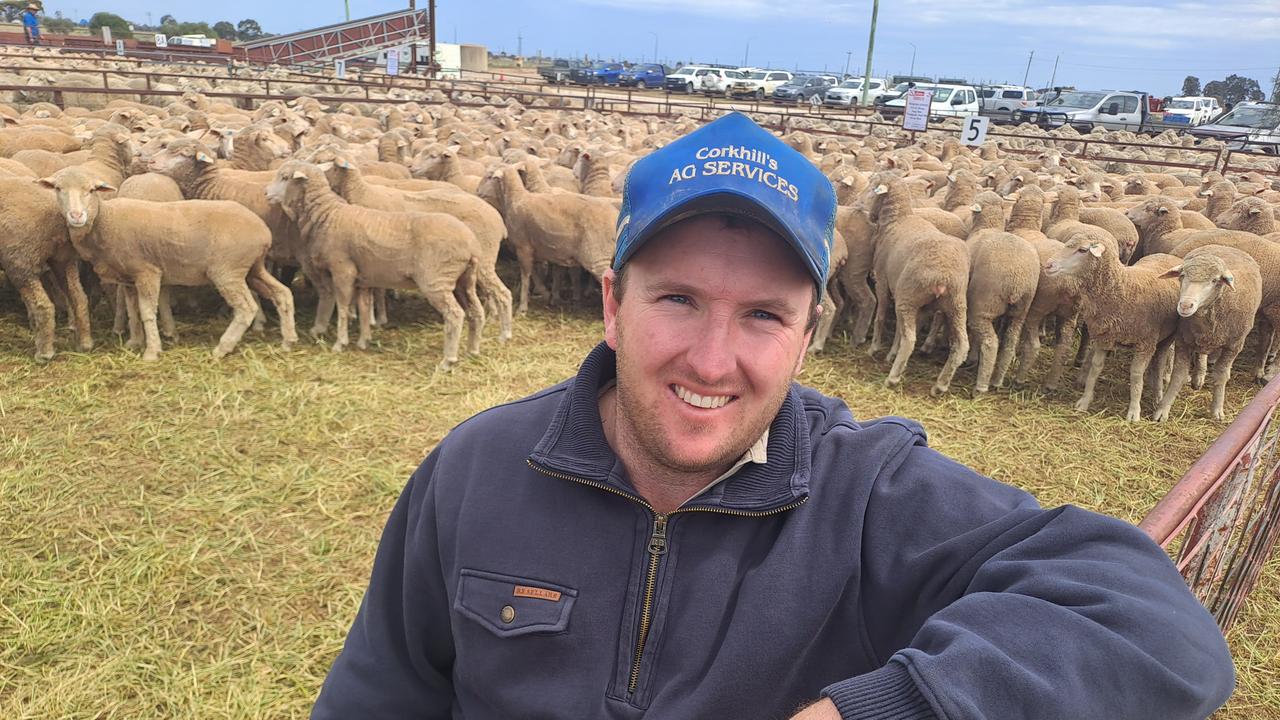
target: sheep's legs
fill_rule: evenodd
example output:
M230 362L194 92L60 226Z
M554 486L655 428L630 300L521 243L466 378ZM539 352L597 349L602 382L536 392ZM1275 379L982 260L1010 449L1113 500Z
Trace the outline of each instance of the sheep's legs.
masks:
M1145 380L1148 368L1156 353L1155 349L1139 348L1135 347L1129 369L1130 391L1130 400L1125 420L1135 422L1141 419L1141 403L1144 392Z
M176 327L172 311L171 288L162 284L159 294L158 301L158 320L160 333L162 338L172 340L176 338Z
M359 332L356 347L361 350L367 350L371 338L371 326L374 320L373 297L373 289L362 287L356 287L356 302L359 325Z
M855 309L854 314L853 333L850 343L851 347L856 347L866 341L867 333L877 308L877 296L868 285L865 274L854 278L847 278L844 284L846 290Z
M871 344L867 351L868 355L873 357L880 352L883 345L883 331L887 321L888 305L888 293L887 284L878 281L874 295L876 300Z
M71 260L63 265L59 270L65 282L65 290L72 322L75 332L78 348L83 351L90 351L93 347L93 343L90 326L88 297L81 283L80 276L80 265L78 260Z
M335 341L331 347L332 352L342 352L349 344L349 332L350 312L355 286L356 272L354 268L334 267L331 271L331 278L333 297L337 313L337 327L335 333Z
M469 354L477 356L480 352L483 328L485 321L485 310L477 292L477 268L474 260L468 269L459 279L454 292L455 298L462 307L467 324L467 350Z
M1025 325L1020 342L1020 355L1013 382L1014 387L1021 387L1025 382L1028 374L1035 364L1041 347L1040 334L1044 316L1039 316L1030 319Z
M1107 353L1105 349L1095 347L1092 351L1088 362L1085 367L1084 388L1082 395L1075 405L1075 409L1080 412L1087 412L1092 401L1097 380L1104 367Z
M295 323L295 308L292 294L288 287L283 284L267 271L263 261L258 261L248 274L247 281L258 294L269 298L275 307L281 327L282 339L282 349L289 350L298 340Z
M153 361L158 360L161 349L161 342L157 325L157 309L161 283L161 276L157 273L141 274L136 277L134 286L136 291L139 315L145 337L145 346L142 357L143 361Z
M968 325L974 335L979 353L975 392L980 393L988 393L991 377L996 365L996 356L999 344L998 336L993 326L992 318L973 318Z
M534 277L534 255L531 247L513 243L516 248L516 252L520 273L519 304L516 312L522 316L527 314L530 291L530 286Z
M1225 421L1224 410L1225 389L1231 373L1232 366L1243 345L1243 339L1238 347L1223 348L1215 362L1213 376L1213 393L1211 409L1211 415L1218 422Z
M1175 356L1174 365L1170 382L1162 396L1158 405L1152 416L1152 421L1161 422L1167 420L1173 403L1176 397L1189 377L1191 360L1189 350L1178 344L1175 350Z
M896 314L895 352L890 372L884 382L886 387L896 387L901 384L907 362L914 350L917 331L918 308L914 307L909 303L899 302Z
M821 304L823 309L812 337L808 352L819 352L823 350L831 334L838 310L828 291L823 297Z
M1192 381L1192 388L1198 390L1202 388L1207 375L1208 365L1208 354L1201 353L1196 356L1196 366L1194 375Z
M443 358L439 366L443 370L449 370L457 362L463 322L465 312L454 297L451 287L447 288L420 286L420 290L429 303L440 313L444 320L445 331Z
M950 384L956 371L967 355L969 348L969 341L965 326L967 312L966 299L962 293L958 296L950 294L939 298L939 302L944 306L943 312L947 321L946 328L950 336L950 348L947 360L930 392L932 396L940 395L948 392Z
M1262 311L1261 316L1266 322L1260 324L1260 336L1262 340L1259 344L1259 366L1255 378L1262 382L1269 382L1280 369L1275 366L1277 346L1280 342L1280 332L1276 332L1280 325L1280 310L1273 307Z
M124 334L129 327L128 304L128 296L125 286L121 284L115 284L107 287L115 288L111 294L114 308L113 332L118 335Z
M256 315L260 308L244 279L238 276L224 279L213 279L214 285L233 311L233 318L213 351L214 359L220 359L232 351L252 324Z
M135 286L120 285L123 295L122 302L126 312L126 316L128 335L124 347L131 349L140 349L144 346L143 329Z
M1030 299L1020 307L1014 307L998 349L995 373L991 382L997 387L1003 387L1006 376L1012 363L1016 348L1024 327L1025 318L1029 308Z
M44 289L41 280L37 277L18 287L18 291L25 305L33 331L35 346L35 358L40 361L49 361L54 355L54 333L55 319L54 306Z
M1053 358L1049 373L1046 377L1043 387L1047 391L1055 391L1060 383L1068 361L1078 322L1078 313L1073 312L1068 317L1058 316L1058 331Z
M491 299L495 303L495 308L500 324L499 342L505 342L512 337L513 307L513 300L511 291L507 288L492 266L482 261L478 269L477 284L487 299Z

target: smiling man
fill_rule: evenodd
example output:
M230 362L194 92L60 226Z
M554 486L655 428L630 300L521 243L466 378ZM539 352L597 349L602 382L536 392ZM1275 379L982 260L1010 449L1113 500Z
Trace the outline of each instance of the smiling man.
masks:
M989 718L1205 718L1232 689L1232 666L1223 638L1163 552L1131 525L1072 507L1042 510L1029 495L965 468L928 448L923 428L901 417L857 422L843 402L794 383L818 315L828 269L835 205L831 184L808 161L742 115L730 114L638 161L627 179L613 267L603 278L605 341L590 352L574 379L519 401L485 411L456 427L414 474L387 522L363 604L314 708L313 718L700 718L946 720Z

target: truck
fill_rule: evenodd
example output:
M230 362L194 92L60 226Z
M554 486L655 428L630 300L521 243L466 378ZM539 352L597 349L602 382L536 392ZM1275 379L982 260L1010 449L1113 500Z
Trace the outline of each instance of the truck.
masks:
M1086 133L1097 127L1113 130L1127 130L1135 132L1155 132L1150 116L1150 97L1146 92L1105 90L1093 91L1065 90L1061 88L1054 88L1053 92L1046 94L1038 106L1018 110L1013 113L1013 123L1027 122L1048 129L1069 125L1082 133Z
M1187 133L1198 140L1215 139L1225 142L1229 149L1263 153L1273 155L1280 154L1280 104L1272 102L1241 102L1230 111L1208 124L1190 129Z
M539 66L537 70L540 77L550 84L567 84L571 73L574 69L581 66L581 62L564 59L553 59L550 64Z

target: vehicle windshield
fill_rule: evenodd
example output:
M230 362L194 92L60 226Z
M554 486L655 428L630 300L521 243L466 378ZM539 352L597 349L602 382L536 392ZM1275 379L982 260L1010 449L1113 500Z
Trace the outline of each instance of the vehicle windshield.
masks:
M695 71L693 68L684 67L671 74L676 75L693 75Z
M862 80L858 79L859 80L847 80L840 84L838 87L844 88L859 89L862 87Z
M785 85L791 87L804 87L812 78L804 76L797 76L786 82Z
M1194 109L1194 101L1188 100L1174 100L1167 106L1171 109Z
M753 72L746 76L748 79L757 80L764 80L768 74L765 72Z
M1242 105L1235 108L1220 119L1214 124L1253 129L1269 130L1280 129L1280 105L1263 105Z
M953 88L943 88L935 86L919 85L914 89L926 91L933 90L934 94L932 100L934 102L944 102L948 100L953 92Z
M1064 92L1058 97L1049 100L1045 105L1049 107L1061 107L1082 108L1086 109L1095 107L1106 97L1106 93L1088 92Z

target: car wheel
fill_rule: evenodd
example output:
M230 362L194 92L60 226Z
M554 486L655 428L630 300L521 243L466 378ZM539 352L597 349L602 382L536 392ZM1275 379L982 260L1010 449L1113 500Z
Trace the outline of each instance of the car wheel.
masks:
M685 91L687 95L692 95L694 91L692 82L687 82L685 85Z
M806 105L806 100L803 94L798 94L795 99L795 103L798 107Z
M755 98L758 102L765 100L765 93L763 89L756 89L755 94Z

